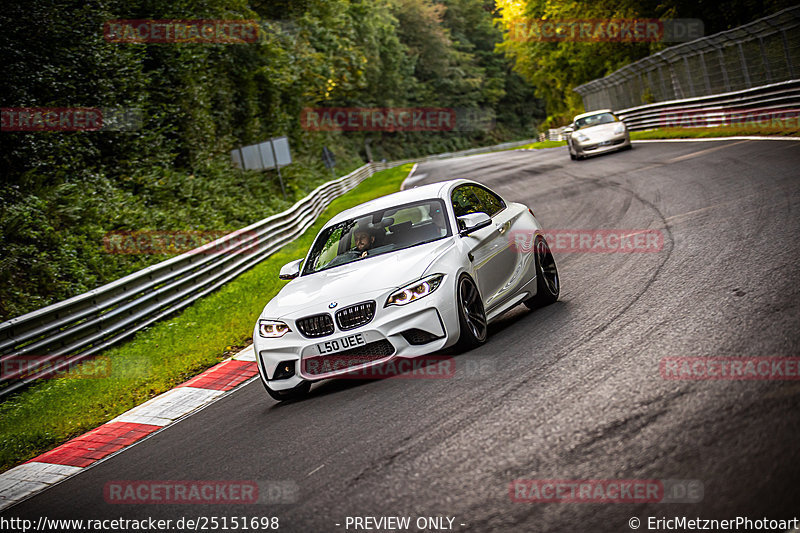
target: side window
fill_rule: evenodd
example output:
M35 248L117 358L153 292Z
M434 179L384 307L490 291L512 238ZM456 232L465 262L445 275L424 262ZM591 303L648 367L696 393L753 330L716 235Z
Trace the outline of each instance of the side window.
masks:
M485 212L492 217L505 208L505 204L501 198L492 192L482 188L475 187L476 196L481 200L482 208L481 210Z
M451 196L454 210L456 217L462 216L467 214L484 211L480 200L475 193L475 187L468 185L464 185L455 189Z
M456 217L471 213L478 212L483 212L490 216L494 216L506 206L501 198L495 194L487 190L480 187L469 185L464 185L456 189L452 194L453 205Z
M327 264L337 256L338 252L338 245L342 235L342 228L338 228L333 231L323 247L315 266L322 266Z

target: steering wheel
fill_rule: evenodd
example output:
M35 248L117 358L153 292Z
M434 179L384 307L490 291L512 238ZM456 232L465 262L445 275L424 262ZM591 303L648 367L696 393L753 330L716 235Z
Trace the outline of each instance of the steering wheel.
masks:
M340 261L336 264L341 264L349 262L362 256L365 251L360 251L356 249L348 250L337 256L336 260Z

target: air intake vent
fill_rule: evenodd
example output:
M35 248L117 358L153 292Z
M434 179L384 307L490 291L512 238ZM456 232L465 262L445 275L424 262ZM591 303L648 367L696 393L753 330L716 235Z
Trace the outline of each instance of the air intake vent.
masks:
M403 336L409 344L414 345L422 345L431 342L440 338L433 334L423 330L414 328L416 329L410 329L403 332L402 333Z
M380 360L392 355L395 351L393 345L388 341L384 339L348 350L329 355L320 356L303 359L302 364L302 369L305 374L310 376L321 375L365 364Z
M334 325L331 316L327 313L309 316L297 320L296 323L298 329L302 335L311 338L315 338L330 335L334 330Z
M336 314L336 322L341 330L348 330L357 328L370 322L374 317L376 306L376 301L368 301L349 306L340 310Z

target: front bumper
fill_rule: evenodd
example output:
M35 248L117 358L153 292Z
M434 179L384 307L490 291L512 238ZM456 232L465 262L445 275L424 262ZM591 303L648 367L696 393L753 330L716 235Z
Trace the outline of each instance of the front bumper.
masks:
M411 358L435 352L452 344L458 337L458 318L453 294L444 283L439 289L424 298L406 305L382 307L391 291L377 296L375 316L369 323L357 328L341 331L337 323L332 334L316 338L307 338L299 333L294 320L284 320L292 331L277 340L259 337L257 326L254 335L254 343L259 371L262 380L273 390L285 390L293 388L303 381L311 381L331 378L369 367L380 365L397 358ZM336 341L341 345L354 345L353 350L339 351L321 356L319 346ZM280 363L279 376L292 375L281 379L274 379ZM359 345L354 341L356 335L363 343ZM342 308L355 302L343 303ZM358 364L351 364L355 361L363 361ZM419 343L421 335L421 340L430 342Z
M625 133L616 135L602 139L592 139L583 142L573 138L573 147L577 156L583 157L618 150L631 146L630 136L627 130Z

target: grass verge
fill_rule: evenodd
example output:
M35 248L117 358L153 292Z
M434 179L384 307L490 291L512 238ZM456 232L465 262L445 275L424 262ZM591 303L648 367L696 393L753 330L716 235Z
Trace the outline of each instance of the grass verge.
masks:
M176 317L138 333L132 341L109 350L89 363L91 369L84 372L77 370L75 376L41 381L0 404L0 471L6 470L93 428L161 393L170 389L228 357L249 343L256 320L264 305L287 283L278 279L279 270L285 263L304 256L322 225L340 211L377 197L397 191L413 165L409 164L377 173L331 203L314 225L300 237L216 292L197 302Z
M514 148L508 150L531 149L540 149L557 147L566 146L566 141L553 141L548 140L544 141L536 142Z
M661 128L652 130L631 132L631 140L637 140L658 139L681 138L699 138L716 137L739 136L795 136L800 135L800 128L786 128L780 129L772 128L720 126L718 127L676 128Z
M720 127L696 128L662 128L651 130L630 132L631 140L665 139L676 138L697 138L739 136L800 136L800 128L786 128L780 129L774 128L718 126ZM566 141L546 141L532 143L507 150L532 149L539 149L566 146Z

